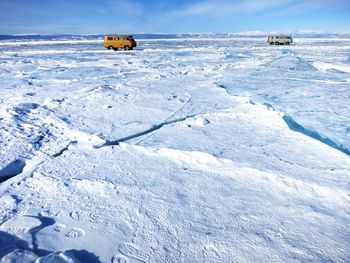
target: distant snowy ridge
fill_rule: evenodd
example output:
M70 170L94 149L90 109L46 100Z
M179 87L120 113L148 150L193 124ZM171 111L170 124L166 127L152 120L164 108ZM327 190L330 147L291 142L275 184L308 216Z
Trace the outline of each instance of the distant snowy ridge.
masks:
M0 42L0 46L4 45L8 46L13 45L13 46L18 45L54 45L73 44L71 45L78 44L91 44L100 43L104 40L100 39L93 40L89 40L85 39L87 40L36 40L14 41L10 41L12 42L6 41Z
M259 31L245 32L237 33L237 35L257 36L270 35L279 34L283 34L290 35L295 37L310 38L349 38L350 36L350 31L334 32L315 31L313 30L296 30L292 31L289 30L285 31L273 31L267 32Z
M298 30L294 31L270 31L272 32L264 31L253 31L226 33L216 33L212 32L202 33L134 33L130 33L137 39L166 39L201 38L221 38L244 37L249 37L253 38L258 37L265 37L272 34L287 34L296 37L319 38L350 38L350 32L331 32L313 31ZM80 40L90 40L103 39L104 34L78 35L58 34L60 35L36 35L31 34L29 35L0 35L0 41L7 41L12 40L19 41L38 40L57 41Z
M349 63L350 65L350 55L346 61L346 63Z

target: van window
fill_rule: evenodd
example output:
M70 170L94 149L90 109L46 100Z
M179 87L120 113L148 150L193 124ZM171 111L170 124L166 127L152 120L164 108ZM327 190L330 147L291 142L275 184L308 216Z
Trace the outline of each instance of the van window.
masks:
M107 40L113 40L113 37L107 37Z

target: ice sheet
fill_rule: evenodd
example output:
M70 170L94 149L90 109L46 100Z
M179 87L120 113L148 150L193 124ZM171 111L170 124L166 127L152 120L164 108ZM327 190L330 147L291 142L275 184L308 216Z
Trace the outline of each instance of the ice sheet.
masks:
M0 258L11 261L15 258L31 261L59 260L66 262L347 262L350 257L349 242L350 206L349 188L350 172L350 98L348 60L350 52L350 41L346 39L295 39L291 46L269 46L264 38L234 37L217 38L210 34L183 38L179 35L175 41L168 36L141 40L135 51L106 51L98 38L35 40L27 39L23 42L8 40L0 43L0 179L5 182L0 183Z

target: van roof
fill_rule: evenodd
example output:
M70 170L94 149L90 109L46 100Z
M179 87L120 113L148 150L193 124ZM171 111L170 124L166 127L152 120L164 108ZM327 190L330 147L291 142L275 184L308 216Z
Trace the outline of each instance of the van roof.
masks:
M277 37L275 36L282 37L292 37L289 35L275 34L276 35L271 35L268 37Z
M114 36L123 37L132 37L132 35L128 35L116 34L107 34L104 36L109 36L116 37Z

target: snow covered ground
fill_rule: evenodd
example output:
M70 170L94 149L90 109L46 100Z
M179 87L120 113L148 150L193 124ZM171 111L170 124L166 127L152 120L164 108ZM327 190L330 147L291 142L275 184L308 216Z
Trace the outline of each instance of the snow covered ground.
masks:
M138 48L130 52L105 50L98 39L0 41L0 215L0 257L3 262L54 262L173 262L350 262L350 39L296 39L291 46L269 46L264 38L242 38L147 39L138 40Z

